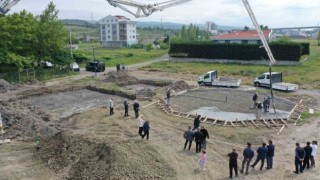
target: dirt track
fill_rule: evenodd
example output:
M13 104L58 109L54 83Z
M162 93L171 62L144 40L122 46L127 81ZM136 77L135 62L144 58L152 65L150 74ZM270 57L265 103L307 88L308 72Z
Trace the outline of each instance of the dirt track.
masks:
M129 107L130 117L124 118L122 105L117 105L113 116L108 116L108 109L103 107L96 107L82 113L58 120L53 117L48 123L62 131L64 135L56 135L38 138L29 138L22 136L13 139L11 144L0 145L0 179L76 179L82 177L90 179L206 179L228 179L228 159L226 155L234 146L241 154L244 146L248 141L252 142L256 150L262 141L273 140L276 147L276 152L273 170L254 171L247 176L240 175L237 179L319 179L319 167L306 171L303 175L293 175L294 146L296 142L303 142L320 139L318 122L320 122L320 118L314 118L302 126L290 126L284 130L280 136L275 135L280 129L257 128L253 127L243 128L234 128L206 125L210 135L207 147L207 171L202 172L197 170L197 161L201 155L195 153L194 143L191 151L183 151L184 140L182 136L187 127L193 124L192 120L165 115L155 104L141 110L142 112L151 123L150 140L142 140L138 133L137 120L133 118L132 102ZM30 113L34 117L38 116L38 111L29 111L15 105L16 101L8 102L12 108L17 108L22 116L29 117ZM38 151L35 144L36 139L40 141ZM320 99L319 95L313 93L314 99ZM150 103L149 101L141 102L142 106ZM320 159L317 155L317 165ZM53 152L62 152L57 154Z

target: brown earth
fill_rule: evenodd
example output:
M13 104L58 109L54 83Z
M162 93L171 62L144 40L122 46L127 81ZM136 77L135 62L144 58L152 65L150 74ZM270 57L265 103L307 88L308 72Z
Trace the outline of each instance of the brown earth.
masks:
M150 140L142 140L138 133L137 121L133 116L132 105L129 106L129 117L123 117L123 107L120 105L115 107L115 115L108 116L108 109L104 107L97 107L83 113L60 119L50 114L49 110L39 108L14 98L9 102L5 96L0 96L1 101L0 108L5 126L5 138L13 138L11 144L0 145L0 179L187 179L228 179L228 159L226 155L234 146L240 154L239 163L242 158L241 152L247 141L252 142L254 150L264 141L272 139L276 147L276 154L274 160L274 168L269 171L252 170L248 176L240 175L237 179L319 179L319 165L315 169L307 170L303 175L295 175L291 172L294 168L294 145L296 141L303 144L307 141L320 139L319 128L320 119L312 116L303 126L295 126L291 124L283 130L280 136L276 135L280 128L257 128L253 127L241 128L218 127L206 124L210 137L207 144L207 154L206 171L199 171L197 167L197 161L201 155L195 153L194 143L191 151L183 150L184 140L182 136L187 127L193 124L192 120L183 119L165 114L155 105L148 106L140 110L151 123ZM320 94L311 92L298 92L289 94L277 93L278 97L286 97L296 102L302 98L306 99L307 107L318 107ZM192 86L191 79L184 76L158 72L153 76L148 73L150 79L164 77L168 80L182 79ZM38 90L45 94L59 92L63 85L55 82L54 88ZM25 92L18 90L19 96L28 95L41 95L28 86L29 91ZM164 96L166 88L157 90L158 96ZM144 106L150 103L141 101L139 105ZM13 98L15 94L11 92L7 95ZM137 79L145 79L145 76L137 76ZM318 164L320 159L318 155L316 159ZM39 85L37 88L44 88Z

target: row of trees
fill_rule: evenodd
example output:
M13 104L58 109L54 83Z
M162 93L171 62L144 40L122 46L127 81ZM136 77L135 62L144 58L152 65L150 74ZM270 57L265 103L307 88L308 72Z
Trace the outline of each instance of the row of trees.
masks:
M42 61L49 61L59 65L65 64L71 62L71 58L70 54L67 50L63 49L63 45L67 37L67 33L62 23L58 18L58 11L52 1L43 12L38 17L24 10L19 13L15 13L10 15L0 17L0 25L0 64L14 65L20 69L30 66L38 64Z
M207 32L203 30L200 30L198 26L191 24L187 27L184 24L182 27L180 31L178 31L178 32L174 38L177 40L188 41L205 41L209 40L210 36L211 35Z

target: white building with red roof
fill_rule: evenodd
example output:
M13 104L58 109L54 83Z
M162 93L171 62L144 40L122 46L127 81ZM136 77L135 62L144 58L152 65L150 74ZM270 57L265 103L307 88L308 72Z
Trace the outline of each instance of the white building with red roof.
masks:
M133 21L132 21L124 16L113 16L109 15L99 20L100 30L100 39L104 47L118 48L121 47L127 47L137 43L137 35L136 26L137 22Z
M216 43L222 43L229 44L233 43L244 44L262 44L262 43L259 36L257 31L255 30L245 30L241 31L238 31L226 34L218 35L213 37L212 40ZM263 30L263 33L267 41L269 42L271 38L271 35L272 31L268 29L269 30Z

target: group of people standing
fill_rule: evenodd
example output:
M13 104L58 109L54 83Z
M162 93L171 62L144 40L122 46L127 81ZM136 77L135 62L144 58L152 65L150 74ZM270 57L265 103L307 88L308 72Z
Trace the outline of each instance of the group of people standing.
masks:
M250 163L254 157L255 153L251 146L250 142L247 143L247 147L243 151L243 155L242 166L240 172L241 174L245 173L246 176L249 172L249 165L253 168L256 166L259 161L261 161L260 170L263 170L265 159L267 160L267 165L266 169L269 170L273 168L273 158L275 154L275 146L270 139L267 146L264 142L257 150L257 157L254 163L251 166ZM312 141L311 145L309 141L304 148L300 147L300 143L296 143L295 156L295 165L296 169L293 172L297 174L302 173L305 168L309 169L311 167L315 167L315 156L317 152L317 141ZM237 164L238 154L235 148L233 148L231 153L228 154L229 158L229 178L232 179L233 175L233 171L235 172L235 176L238 176L238 162ZM246 166L245 172L243 171Z
M133 104L133 109L135 113L135 118L138 118L139 116L140 105L138 101L136 99ZM114 113L114 105L113 98L110 98L108 102L108 106L110 110L109 113L111 115L115 114ZM125 99L123 103L124 104L124 108L125 112L124 113L124 117L125 117L129 116L128 112L129 108L129 104L128 99Z
M261 111L263 108L264 112L265 113L269 112L271 97L268 96L264 98L263 102L262 103L258 101L258 95L259 94L255 93L252 98L253 102L253 109L257 109Z
M121 67L119 63L116 65L117 72L118 71L120 71L121 69ZM126 70L125 69L125 65L126 64L122 63L122 70Z

